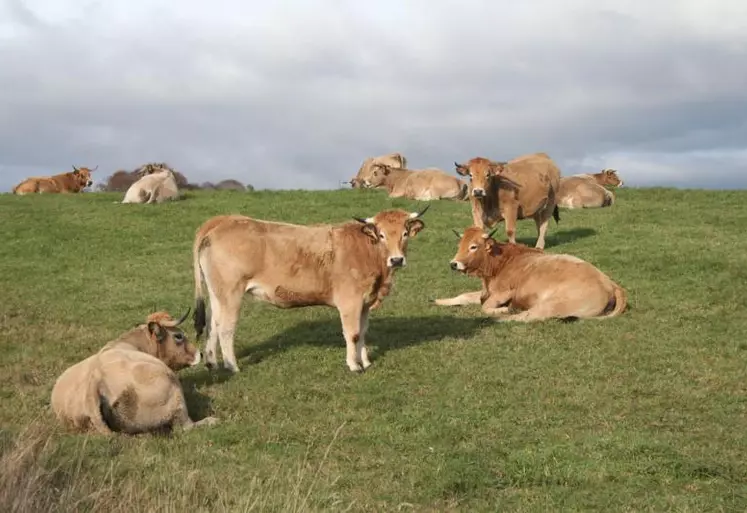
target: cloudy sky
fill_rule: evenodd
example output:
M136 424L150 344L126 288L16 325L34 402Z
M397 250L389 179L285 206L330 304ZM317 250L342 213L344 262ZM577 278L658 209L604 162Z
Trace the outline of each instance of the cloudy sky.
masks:
M211 0L0 0L0 191L7 191L25 175L63 173L73 166L99 166L97 179L151 161L166 161L194 182L235 178L259 188L334 188L355 173L364 157L395 151L405 154L412 168L434 166L453 172L453 162L480 156L503 160L535 150L550 153L565 175L616 167L629 186L747 188L747 3L742 0L481 0L287 0L281 1Z

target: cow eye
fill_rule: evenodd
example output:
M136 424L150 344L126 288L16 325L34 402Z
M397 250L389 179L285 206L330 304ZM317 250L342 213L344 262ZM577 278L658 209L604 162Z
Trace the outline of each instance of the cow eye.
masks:
M470 251L474 251L477 250L478 246L475 244L474 244L469 247Z
M379 236L380 239L383 240L385 239L385 235L382 233L380 233Z
M408 232L406 229L403 233L403 238L407 238L408 236Z
M174 333L173 336L174 341L178 344L179 344L183 343L184 339L184 335L181 333Z

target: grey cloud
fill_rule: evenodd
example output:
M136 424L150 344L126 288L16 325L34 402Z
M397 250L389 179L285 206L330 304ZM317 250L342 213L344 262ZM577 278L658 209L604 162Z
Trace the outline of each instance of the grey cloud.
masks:
M629 185L659 184L651 174L667 166L682 165L681 173L661 175L664 185L747 187L744 151L747 132L747 69L734 64L745 60L747 36L736 42L691 35L687 25L652 30L639 19L621 12L589 8L540 17L534 31L530 11L505 12L482 2L465 2L457 8L422 7L413 18L412 8L399 7L388 19L380 11L376 22L366 21L356 6L321 12L312 21L292 17L275 26L240 27L172 21L140 25L127 31L73 33L63 27L33 27L33 34L17 41L0 41L0 64L0 85L7 93L0 100L0 188L7 190L23 174L63 172L72 164L99 163L104 174L152 160L167 160L196 182L234 177L261 187L328 188L351 176L365 156L401 150L415 167L435 165L451 171L454 161L481 155L504 159L526 152L545 151L557 159L565 174L595 170L590 165L618 167ZM712 152L696 161L688 157L693 151ZM616 166L615 158L634 167ZM703 169L715 170L703 178Z

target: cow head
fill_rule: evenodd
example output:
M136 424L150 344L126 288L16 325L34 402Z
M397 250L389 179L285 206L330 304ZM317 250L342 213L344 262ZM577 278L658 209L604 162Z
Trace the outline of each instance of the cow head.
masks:
M482 157L476 157L464 164L455 163L456 172L463 176L469 176L470 180L470 190L472 196L479 199L485 197L488 190L491 179L495 176L502 174L505 169L506 163L502 162L494 162Z
M353 218L362 224L361 230L377 244L383 244L386 249L387 256L386 263L389 268L398 268L406 266L406 252L409 238L415 236L425 227L424 223L420 218L430 206L428 204L422 211L411 213L400 209L383 211L370 218Z
M85 167L77 168L76 166L72 166L73 168L73 175L76 181L76 183L81 189L92 186L93 182L91 179L91 173L97 169L98 165L91 169Z
M598 173L597 176L601 186L607 185L615 187L623 187L623 182L618 176L616 170L607 168Z
M454 230L454 232L459 239L459 246L456 254L450 262L450 266L452 270L472 275L481 268L488 256L495 253L498 248L498 243L491 237L495 233L495 229L486 235L480 227L472 226L460 234Z
M371 167L370 173L366 185L371 188L375 188L383 185L386 180L386 177L390 175L392 169L389 165L378 163L374 163Z
M190 309L176 321L167 312L156 312L147 317L147 327L150 337L155 343L155 356L166 364L171 370L177 371L185 367L197 365L201 359L201 354L196 345L189 341L185 333L178 327L188 316Z

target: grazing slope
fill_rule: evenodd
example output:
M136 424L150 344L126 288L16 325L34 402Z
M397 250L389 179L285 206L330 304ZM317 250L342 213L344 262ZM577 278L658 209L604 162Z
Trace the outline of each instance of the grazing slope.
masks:
M243 373L209 375L202 366L181 372L193 419L214 413L222 424L168 438L85 439L39 428L18 437L28 423L54 423L48 404L53 381L65 368L95 351L154 310L181 311L192 304L191 244L195 228L211 215L232 212L299 223L343 221L391 207L422 208L421 202L387 198L383 191L263 192L241 195L210 192L188 192L186 201L153 206L113 204L121 195L106 193L63 196L0 197L0 350L0 447L0 510L9 511L8 501L25 494L18 511L76 510L75 504L112 511L292 511L296 510L411 511L460 509L465 511L630 510L722 511L747 509L747 451L745 366L747 359L747 237L747 191L714 192L661 189L621 189L612 209L568 211L549 227L546 252L568 252L592 262L629 291L630 311L606 322L500 324L481 316L478 305L445 310L428 301L475 289L478 281L452 273L448 264L458 244L451 228L461 231L471 220L468 203L435 202L424 217L426 228L410 245L407 267L399 272L391 296L370 318L369 341L374 366L363 375L351 375L338 356L344 345L336 310L327 308L285 310L246 300L236 336L236 348ZM519 222L519 241L534 244L534 222Z

